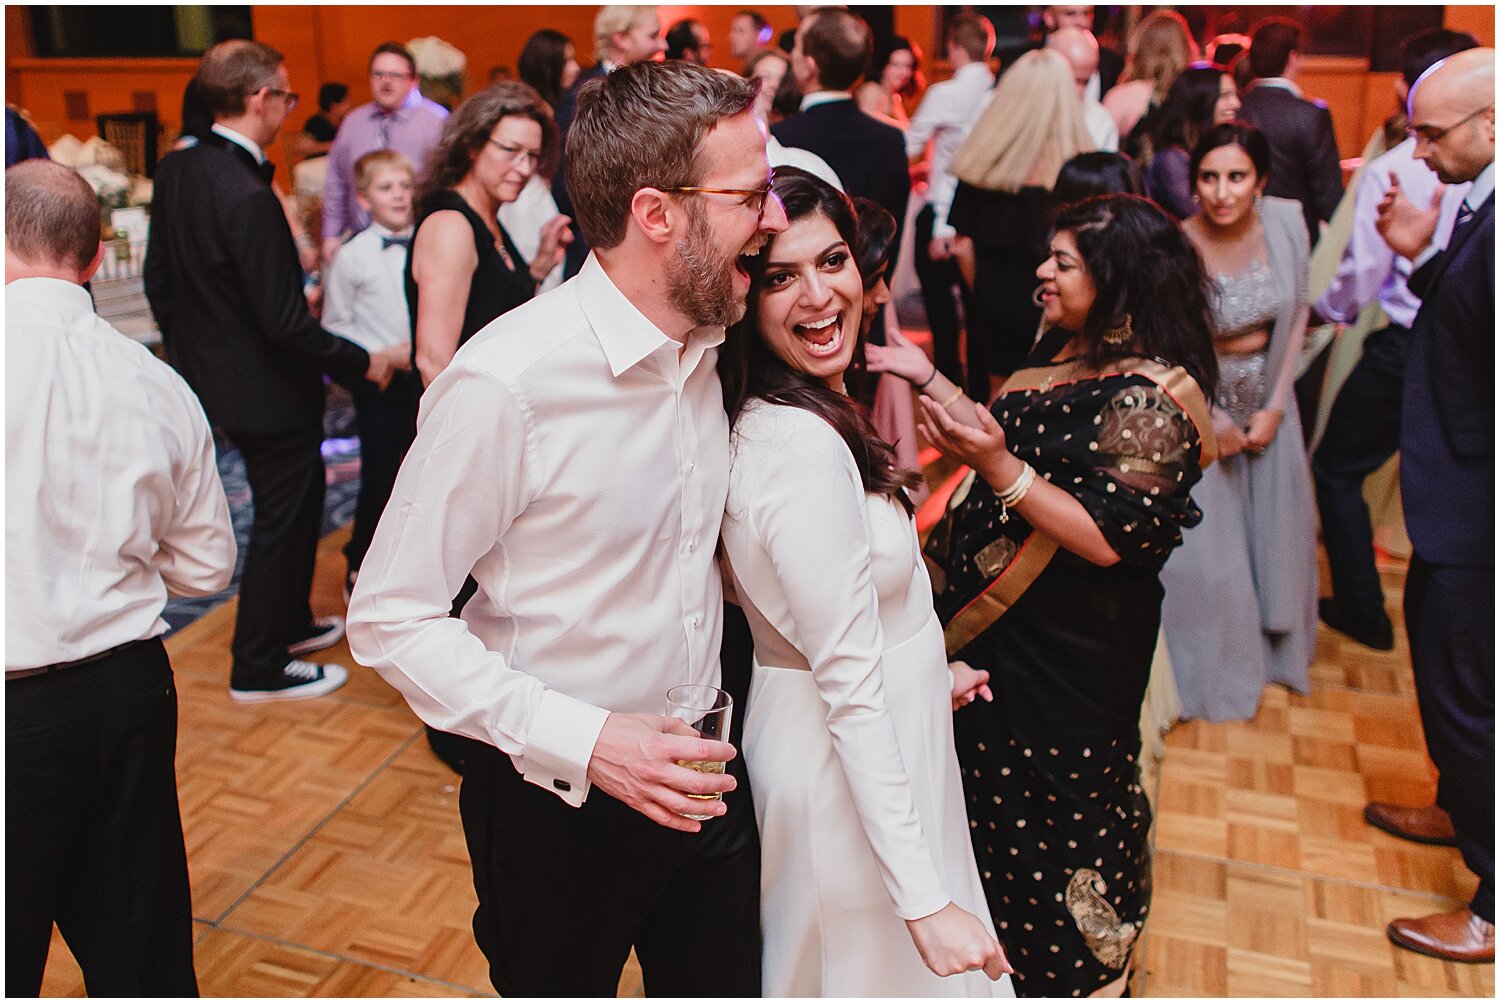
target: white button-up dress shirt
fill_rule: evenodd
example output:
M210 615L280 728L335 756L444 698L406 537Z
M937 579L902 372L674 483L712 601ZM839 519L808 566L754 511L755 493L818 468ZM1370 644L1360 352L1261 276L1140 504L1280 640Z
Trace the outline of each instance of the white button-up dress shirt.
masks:
M682 683L718 684L722 589L713 558L728 485L728 431L715 364L723 328L698 329L681 346L648 321L618 289L592 254L577 277L496 319L467 343L422 397L418 433L367 554L349 610L349 639L354 655L398 689L425 723L489 743L509 754L521 775L577 806L586 799L588 759L609 711L662 714L667 689ZM471 573L479 589L458 620L448 617L451 600Z
M931 141L932 149L927 200L934 208L933 235L952 237L957 233L946 221L957 183L949 172L950 163L991 95L995 77L985 62L973 62L958 68L951 79L930 85L906 130L906 147L909 158L919 156Z
M411 239L410 227L399 235L373 221L370 226L348 240L330 266L325 291L323 326L329 331L354 342L372 353L400 345L409 346L411 342L411 322L405 290L404 271L409 247L396 244L383 246L385 238L400 236Z
M88 292L75 283L49 278L24 278L5 285L6 534L5 661L7 672L74 661L166 632L161 614L169 593L187 596L215 594L229 584L237 551L210 428L198 398L174 370L96 315Z
M1377 298L1389 321L1410 329L1421 302L1406 286L1415 266L1412 261L1394 253L1377 230L1378 205L1390 188L1390 176L1394 171L1406 197L1418 206L1429 206L1438 184L1437 177L1425 163L1414 159L1415 140L1410 137L1367 164L1357 186L1350 236L1336 273L1314 307L1320 315L1329 320L1352 324L1366 305ZM1438 226L1431 243L1438 249L1446 247L1457 211L1471 185L1467 183L1451 186L1445 191Z

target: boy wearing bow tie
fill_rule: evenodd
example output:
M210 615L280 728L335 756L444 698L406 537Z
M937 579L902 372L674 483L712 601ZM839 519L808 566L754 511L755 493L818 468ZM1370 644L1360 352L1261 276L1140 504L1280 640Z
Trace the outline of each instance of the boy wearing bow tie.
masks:
M346 601L395 480L406 445L413 439L420 388L411 375L411 333L403 274L412 234L414 171L408 158L395 150L379 150L361 156L353 166L358 205L371 216L371 225L349 239L327 271L323 323L328 330L356 343L374 355L387 355L398 369L387 388L359 387L353 393L360 447L360 485L351 537L344 550L348 565L345 589Z

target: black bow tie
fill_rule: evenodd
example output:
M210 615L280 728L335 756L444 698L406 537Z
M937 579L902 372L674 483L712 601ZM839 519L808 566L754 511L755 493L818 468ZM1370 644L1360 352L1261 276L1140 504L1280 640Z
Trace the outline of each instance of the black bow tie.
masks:
M409 247L411 242L411 236L381 236L381 247L382 251L393 246Z
M263 180L269 185L272 181L277 166L273 162L266 160L257 165L256 170Z

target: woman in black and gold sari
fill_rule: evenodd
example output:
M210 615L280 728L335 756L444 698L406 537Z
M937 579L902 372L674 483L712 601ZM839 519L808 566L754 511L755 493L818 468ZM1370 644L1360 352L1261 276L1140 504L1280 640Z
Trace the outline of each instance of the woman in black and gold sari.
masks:
M1048 257L1037 271L1047 331L988 412L934 381L923 387L923 433L948 455L972 467L926 545L950 656L976 669L972 691L956 694L956 732L975 849L989 901L1021 995L1076 996L1119 994L1149 905L1149 807L1139 782L1139 717L1157 637L1162 595L1158 570L1200 515L1187 493L1216 451L1204 393L1216 380L1204 281L1196 253L1177 227L1155 204L1133 196L1102 196L1065 209L1057 219ZM888 354L880 364L900 372Z

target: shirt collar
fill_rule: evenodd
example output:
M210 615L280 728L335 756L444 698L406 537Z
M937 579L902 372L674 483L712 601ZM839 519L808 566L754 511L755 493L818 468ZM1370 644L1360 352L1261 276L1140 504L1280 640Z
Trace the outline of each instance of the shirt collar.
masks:
M16 280L4 286L7 311L17 308L53 317L65 322L84 315L94 316L93 302L88 290L76 283L51 277L30 277Z
M598 339L614 376L619 376L665 346L677 347L678 343L660 330L614 285L595 255L590 253L574 281L579 303ZM689 334L689 341L701 341L703 350L723 343L725 329L717 327L700 327Z
M373 231L380 237L410 237L413 233L413 227L410 225L400 230L392 230L379 223L372 219L368 228Z
M211 131L241 147L251 154L257 164L265 163L265 155L260 146L242 134L216 121L211 127Z
M1303 93L1298 85L1288 78L1278 77L1259 78L1251 82L1250 87L1274 87L1288 91L1298 98L1302 97Z
M371 119L377 121L382 118L388 118L398 121L405 121L405 112L420 105L423 99L419 88L414 85L402 103L395 109L388 112L377 103L372 101L369 105Z
M993 80L993 74L985 61L974 61L956 69L950 79L957 79L961 76L981 78L988 82Z
M821 90L809 93L803 97L800 106L800 110L805 111L815 106L840 101L853 101L853 95L847 91Z
M1494 176L1495 168L1493 161L1480 172L1473 182L1469 192L1464 200L1471 210L1477 210L1490 196L1494 190Z

